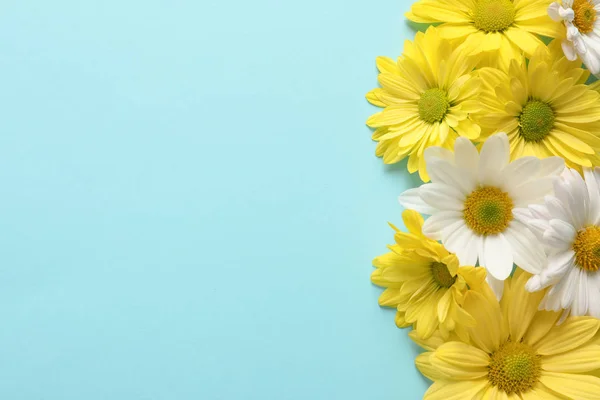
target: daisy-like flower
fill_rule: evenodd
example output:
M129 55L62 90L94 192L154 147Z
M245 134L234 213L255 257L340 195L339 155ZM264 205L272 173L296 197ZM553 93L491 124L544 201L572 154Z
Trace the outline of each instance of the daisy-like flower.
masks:
M566 57L572 61L576 60L578 56L588 68L592 74L598 74L600 71L600 21L597 14L600 10L600 1L596 0L565 0L560 2L555 2L550 5L548 9L548 13L551 18L558 22L564 22L566 29L565 38L562 42L562 48Z
M424 33L418 32L414 42L406 41L403 55L395 62L389 58L381 57L377 59L381 87L373 90L366 95L368 102L385 109L373 115L367 120L367 125L376 129L372 138L378 142L376 153L388 164L397 162L408 156L408 169L411 174L418 170L422 181L429 181L424 165L423 152L429 145L451 148L458 135L474 139L478 137L480 130L470 119L469 114L480 110L479 102L476 100L480 84L479 78L472 76L471 72L475 66L474 61L458 48L441 39L436 28L431 27Z
M551 286L541 304L542 309L557 311L565 308L565 315L590 315L600 319L600 169L593 170L585 168L584 173L585 179L574 169L566 169L560 179L555 179L555 196L547 196L543 206L533 206L526 210L519 210L517 214L519 219L533 227L534 231L545 244L548 257L547 265L527 283L527 290L536 291Z
M419 0L412 6L411 11L406 14L408 19L420 23L442 23L438 28L442 37L464 43L472 54L478 54L484 52L495 58L500 66L507 66L511 59L518 56L523 52L528 55L532 55L538 45L542 43L536 34L552 37L557 37L560 33L561 26L550 19L547 14L548 1L540 0Z
M505 296L500 304L492 295L470 290L465 296L464 308L479 322L476 326L468 328L470 341L456 339L447 341L437 334L426 340L410 334L413 339L428 351L416 357L416 365L423 374L434 382L424 396L424 400L500 399L529 400L558 399L597 400L600 392L600 378L592 375L592 371L600 368L600 346L593 340L600 327L600 320L589 317L570 317L562 325L556 325L561 313L556 312L538 311L538 305L545 293L529 293L523 288L530 274L518 270L514 277L505 281Z
M540 273L546 259L543 247L527 225L514 218L513 209L543 202L544 195L552 194L552 177L564 170L564 163L558 156L543 160L533 157L525 157L509 163L509 143L506 134L500 133L489 138L484 144L479 155L475 146L465 138L456 139L454 153L438 147L428 149L425 155L428 170L432 182L404 192L398 199L405 208L414 209L430 216L423 225L423 234L435 240L440 240L449 251L458 255L461 265L475 265L477 261L488 270L488 281L495 291L498 297L502 296L502 283L512 272L514 262L531 273Z
M528 63L522 58L511 62L508 73L486 68L479 71L485 83L480 99L482 103L482 112L474 117L482 129L481 139L485 139L497 131L507 132L510 141L511 159L516 159L523 156L536 156L540 158L559 156L565 159L568 166L579 169L600 164L600 159L597 154L600 150L600 95L591 87L584 84L590 73L580 67L580 63L568 61L561 53L559 43L555 41L549 47L540 46Z
M426 237L422 233L423 218L418 212L406 209L403 213L403 221L409 232L402 232L392 225L395 232L395 244L389 246L390 252L375 258L373 264L376 268L371 277L373 283L386 288L379 299L379 305L397 308L396 321L397 326L403 328L412 325L420 337L428 338L438 329L444 337L448 337L449 333L455 330L458 335L465 338L465 327L476 323L471 316L464 312L460 305L468 288L476 290L485 284L485 272L482 268L466 267L459 267L459 262L456 256L450 253L439 243Z

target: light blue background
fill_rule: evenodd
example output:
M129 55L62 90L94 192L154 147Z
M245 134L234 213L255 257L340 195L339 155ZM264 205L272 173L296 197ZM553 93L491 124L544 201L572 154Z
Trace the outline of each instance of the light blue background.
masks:
M396 56L413 33L403 20L408 1L307 0L303 1L91 0L16 0L3 2L0 12L0 398L10 400L40 400L409 399L419 399L428 385L412 364L417 349L393 323L393 312L376 306L380 289L370 285L371 261L393 238L386 221L401 223L397 194L415 182L407 176L404 165L387 167L376 157L365 120L374 110L363 97L376 83L375 56Z

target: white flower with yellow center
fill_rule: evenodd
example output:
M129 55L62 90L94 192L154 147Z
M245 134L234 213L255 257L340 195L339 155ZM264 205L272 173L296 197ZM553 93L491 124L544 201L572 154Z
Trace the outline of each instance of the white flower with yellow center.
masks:
M528 281L527 290L536 291L552 286L539 306L543 309L557 311L565 308L565 316L570 314L579 316L590 315L600 319L600 168L595 170L584 169L585 180L576 170L566 169L561 178L555 180L555 195L546 197L544 206L530 206L528 210L517 210L517 217L534 228L534 232L544 242L548 256L548 262L539 273Z
M457 255L462 265L475 265L477 261L488 270L488 281L498 297L502 296L502 282L511 274L514 262L525 270L534 274L541 272L546 260L543 247L527 225L514 218L513 209L542 203L545 196L551 194L553 178L565 169L563 160L557 157L551 157L541 160L535 157L523 157L509 163L509 142L506 134L500 133L490 137L484 144L480 153L467 138L458 138L455 144L454 152L438 147L431 148L425 151L426 167L432 182L404 192L398 199L404 207L430 215L423 227L423 233L430 238L441 241L448 250Z
M550 5L548 9L548 13L551 18L558 22L563 21L566 28L566 39L562 41L562 46L565 56L572 61L576 60L578 55L593 75L600 73L600 21L598 18L598 12L600 12L600 0L564 0L561 2L555 2Z

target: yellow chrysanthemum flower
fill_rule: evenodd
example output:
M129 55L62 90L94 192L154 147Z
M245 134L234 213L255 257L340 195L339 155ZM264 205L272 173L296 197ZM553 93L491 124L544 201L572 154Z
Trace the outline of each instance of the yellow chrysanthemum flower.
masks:
M548 16L547 11L550 1L544 0L418 0L406 15L409 20L420 23L442 23L438 28L442 37L464 43L472 54L487 53L489 60L501 65L507 66L511 59L519 56L523 52L528 55L532 55L538 45L542 43L536 34L542 35L554 38L560 36L564 28Z
M372 138L378 142L376 154L384 159L385 163L395 163L408 156L408 170L412 173L418 170L422 181L428 181L423 154L426 147L435 146L451 148L459 135L474 139L478 137L480 130L470 119L469 114L481 110L477 98L481 80L471 74L476 61L458 48L441 39L436 28L431 27L424 33L418 32L414 42L406 41L403 55L395 62L387 57L378 57L377 62L381 87L373 90L367 94L368 101L376 106L384 108L382 112L376 113L367 120L367 125L376 129Z
M525 290L525 284L531 275L518 269L513 278L506 280L503 301L499 303L489 289L482 291L469 291L465 296L463 308L477 320L477 325L468 329L470 342L454 337L452 341L445 341L439 333L426 340L411 334L413 339L428 351L417 357L416 364L420 371L434 382L424 396L424 400L495 399L535 400L542 399L563 399L594 400L599 398L600 388L600 378L592 375L594 371L600 368L600 347L594 338L600 327L600 320L590 317L571 317L557 326L561 312L537 311L545 292L530 293Z
M482 111L473 117L481 127L482 131L480 139L484 140L498 131L506 132L510 141L510 152L512 160L525 156L536 156L540 158L559 156L565 159L568 166L579 169L598 165L600 160L597 154L600 150L600 94L584 84L590 73L580 67L581 63L568 61L562 54L559 43L555 41L548 47L543 45L538 48L528 63L523 58L512 61L507 73L495 69L485 68L478 71L484 83L481 97Z
M374 284L387 288L379 298L379 305L397 308L396 323L400 328L413 325L416 331L422 338L429 338L438 328L445 337L452 331L466 339L466 327L476 323L460 306L469 287L474 290L483 286L486 274L484 268L459 267L458 258L446 250L441 244L424 236L422 232L423 217L414 210L404 210L403 221L409 232L405 234L392 225L395 232L395 240L396 244L389 246L390 252L374 259L373 264L377 268L373 273L371 279Z

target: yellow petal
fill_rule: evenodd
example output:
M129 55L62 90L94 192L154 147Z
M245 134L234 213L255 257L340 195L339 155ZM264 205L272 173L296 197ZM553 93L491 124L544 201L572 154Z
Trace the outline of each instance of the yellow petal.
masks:
M480 379L473 381L458 381L456 382L433 385L424 395L423 400L463 400L470 399L487 386L487 379Z
M441 373L441 372L431 365L430 356L434 353L430 352L425 352L418 355L415 360L415 365L424 376L433 381L444 379L447 379L448 377Z
M423 236L422 232L422 228L424 221L423 217L417 211L411 210L403 210L402 216L404 224L409 231L411 233L418 236Z
M568 352L556 355L544 357L542 359L542 368L547 371L554 372L579 373L592 371L600 368L600 345L592 344L593 345L584 346Z
M477 321L477 325L469 330L473 341L478 347L488 353L493 353L499 346L502 339L501 314L499 304L493 301L482 294L474 291L469 291L465 296L463 308L468 313Z
M513 277L512 282L511 294L505 298L509 299L507 306L507 314L510 334L513 341L520 341L523 337L528 329L532 320L538 311L538 306L545 293L544 291L530 293L525 290L525 285L531 276L531 274L523 272L517 276Z
M548 372L542 372L540 378L540 382L552 390L570 399L583 400L598 400L600 392L600 378L587 375L571 374Z
M600 320L590 317L571 317L562 324L551 329L546 336L539 340L535 347L537 353L541 355L554 355L572 350L589 342L594 336L600 327Z

